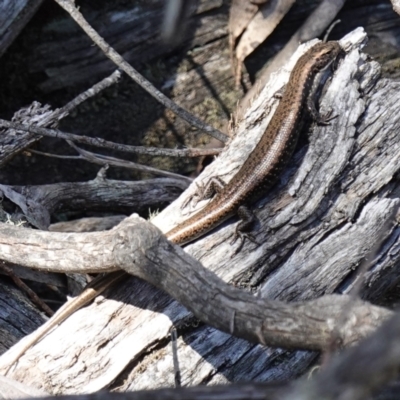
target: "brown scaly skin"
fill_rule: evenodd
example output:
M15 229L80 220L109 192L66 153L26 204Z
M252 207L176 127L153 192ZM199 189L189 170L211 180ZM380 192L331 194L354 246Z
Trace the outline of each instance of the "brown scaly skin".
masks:
M320 123L324 123L328 121L320 116L308 101L314 81L315 76L334 61L342 50L337 41L316 44L300 57L291 73L290 78L282 98L267 128L260 141L231 181L223 187L212 180L212 188L206 187L205 192L215 191L216 195L204 208L167 233L167 238L171 241L178 244L185 244L194 240L208 232L232 216L238 213L242 220L238 225L236 231L236 237L244 237L243 232L248 229L252 221L252 216L246 205L258 199L274 184L291 157L298 140L307 107L311 107L312 116Z
M212 179L203 191L202 197L207 198L216 193L215 197L201 210L168 232L165 236L173 243L182 245L192 241L207 233L232 216L238 214L241 220L236 229L235 238L252 238L246 232L250 227L253 220L253 216L247 205L261 197L275 182L291 157L296 145L307 109L318 123L327 124L330 116L321 117L310 99L312 89L316 75L331 64L342 51L338 42L331 41L326 43L318 43L301 56L291 73L290 78L279 104L267 128L260 141L239 170L229 183L225 184L217 178ZM58 311L56 315L43 326L27 341L25 346L14 356L6 371L32 346L53 328L125 276L126 272L118 271L94 279L88 288Z

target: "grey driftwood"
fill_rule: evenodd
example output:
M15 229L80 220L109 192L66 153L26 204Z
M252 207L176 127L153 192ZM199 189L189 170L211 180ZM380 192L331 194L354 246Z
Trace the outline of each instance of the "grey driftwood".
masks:
M369 299L382 298L393 284L396 275L398 236L396 219L399 202L395 177L399 167L400 140L397 134L399 122L399 83L380 78L378 64L359 52L359 46L366 38L362 30L358 30L344 40L348 53L336 72L321 102L320 109L333 108L338 117L327 127L308 126L309 144L303 142L277 187L259 203L256 212L259 222L256 227L257 241L263 244L257 248L250 242L241 253L232 257L234 250L229 244L236 224L231 221L209 235L184 249L225 281L266 298L288 301L301 301L336 292L348 293L364 270L368 270L366 280L361 283L363 297ZM133 278L108 293L106 301L98 301L77 313L26 354L9 376L54 394L83 392L118 387L120 391L172 386L174 377L169 341L169 328L188 317L188 311L164 293L138 279ZM290 378L305 371L315 357L315 353L274 349L244 341L206 326L188 323L178 341L178 353L183 385L224 383L239 379L268 381ZM218 159L205 170L198 180L203 182L215 174L227 181L235 173L264 130L277 102L272 95L281 88L296 60L309 44L298 51L287 66L275 76L254 102L236 129L236 136ZM190 211L179 207L193 190L193 185L181 198L154 219L153 223L164 231L187 216ZM80 264L71 262L66 250L62 264L54 262L53 268L89 270L95 267L96 254L80 253ZM24 260L23 242L18 252L25 265L48 268L39 253L45 254L48 243L36 246L37 254L28 251ZM103 270L115 269L116 260L110 257ZM343 318L352 318L350 303ZM73 235L68 235L69 241L81 246ZM0 244L0 251L5 254L7 244Z

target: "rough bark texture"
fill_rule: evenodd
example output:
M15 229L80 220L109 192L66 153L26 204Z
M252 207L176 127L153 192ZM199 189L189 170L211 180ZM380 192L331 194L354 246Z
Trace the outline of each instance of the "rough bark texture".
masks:
M0 140L0 166L4 166L9 160L21 151L27 148L34 143L41 139L40 135L36 135L29 132L18 132L14 130L8 130L8 131L1 129L2 134ZM15 122L19 122L23 123L50 126L57 123L59 119L53 118L54 111L51 111L49 106L44 106L42 107L40 103L34 102L31 106L21 109L14 115L13 120Z
M301 147L278 188L259 204L258 240L265 240L262 247L255 250L251 244L238 256L229 259L232 250L228 244L235 225L231 221L212 235L188 247L188 251L225 279L252 290L260 289L263 295L283 299L304 299L331 292L348 292L362 269L372 266L368 272L369 285L363 285L363 297L381 301L384 294L398 283L398 227L390 225L398 204L398 144L396 136L398 131L399 83L378 78L378 65L362 60L358 68L354 54L350 70L343 82L335 83L339 88L326 98L326 105L338 111L339 117L330 127L313 130L309 147ZM110 300L94 304L67 321L21 360L15 375L52 393L71 393L96 390L105 387L121 390L172 386L174 377L168 332L170 321L167 316L173 315L176 322L188 313L162 293L134 278L109 294L111 299L118 299L121 303ZM289 379L303 373L316 354L305 352L290 352L253 345L207 327L188 324L179 340L178 355L184 384L227 382L242 380L268 381ZM213 96L227 82L230 69L228 53L221 50L226 31L226 18L222 15L218 25L203 24L204 29L212 28L204 37L206 45L192 53L177 75L165 80L165 89L173 86L179 103L196 112L201 101ZM234 173L230 158L238 164L247 156L242 150L250 147L257 132L261 133L275 101L264 100L257 114L247 117L246 128L239 128L246 140L236 147L237 152L224 156L200 178L217 174L227 180ZM344 11L346 23L337 27L338 32L365 23L358 15L366 15L371 24L366 27L375 35L388 43L396 39L397 20L385 18L386 3L376 8L377 2L366 2L365 13L356 14L352 9ZM40 54L34 51L31 56L41 62L48 56L43 68L56 77L65 73L64 50L61 58L58 52ZM94 71L89 68L79 70L79 59L73 72L63 75L66 80L76 78L84 80ZM177 207L161 214L157 222L160 227L166 222L179 221L174 212L181 213ZM66 53L88 59L86 49L75 53L73 48ZM141 54L146 59L139 43L132 55ZM224 101L232 96L224 91L221 96ZM87 40L87 51L96 51ZM60 41L59 37L53 49L58 51ZM52 68L59 58L62 65ZM133 26L141 26L142 22L134 21ZM211 118L221 120L216 112ZM365 256L369 257L367 267L364 261ZM126 34L130 45L133 38ZM77 38L67 43L79 43ZM276 88L269 87L270 95ZM31 69L32 57L27 63ZM133 29L134 39L138 32Z
M32 225L43 230L49 229L50 215L56 211L69 210L79 211L83 209L92 210L112 211L141 212L147 217L150 207L155 209L171 202L185 189L186 185L181 180L167 179L153 179L137 182L124 182L105 179L104 175L100 173L97 178L89 182L81 183L67 183L37 186L12 187L0 184L0 193L14 204L19 206L23 212L19 217L25 217ZM63 241L57 243L56 238L50 239L39 232L37 238L30 243L33 247L29 249L25 248L25 230L22 229L11 234L15 238L5 237L2 246L2 254L8 254L12 247L18 246L17 240L21 240L21 250L14 260L9 262L25 265L24 259L36 246L45 250L37 256L39 264L36 268L40 268L40 260L49 258L45 254L48 250L53 252L55 265L60 263L59 257L65 260L68 256L64 255L60 256L55 253L59 250L65 252ZM82 255L76 262L86 266L93 265L93 272L97 271L95 259L91 255L98 253L104 245L100 242L88 251L87 244L81 243L81 249L76 248L75 251L82 251ZM51 230L68 232L75 231L103 231L109 229L116 224L115 219L99 229L98 223L96 226L85 224L81 221L82 226L66 229L65 225L72 225L72 223L56 224L52 225ZM16 274L29 279L29 275L17 268ZM51 269L62 271L61 263L59 268ZM38 280L46 282L46 278L44 277ZM4 218L4 209L0 217ZM106 267L106 271L113 268ZM32 270L30 277L34 275ZM112 264L112 261L105 264ZM44 249L47 245L51 246ZM98 250L94 249L99 246Z
M56 212L89 210L93 211L124 212L128 214L135 212L147 216L149 209L155 209L162 208L173 201L187 186L182 180L169 178L151 179L138 182L128 182L109 180L101 172L95 179L89 182L75 183L65 183L37 186L13 186L0 185L0 193L20 207L30 224L40 229L47 230L50 224L50 216Z
M238 255L233 256L234 249L229 244L236 224L231 222L184 249L226 281L253 291L258 290L263 297L285 300L304 300L335 292L348 292L364 269L369 269L367 283L362 285L364 298L382 297L394 283L393 277L397 264L398 229L395 224L399 201L396 195L398 186L395 176L400 166L398 130L399 84L379 77L379 66L350 45L346 58L342 61L321 101L321 110L333 108L338 117L327 127L307 126L310 133L308 146L303 143L277 187L259 204L256 212L259 222L256 227L257 239L262 245L256 248L251 242ZM95 303L74 315L24 356L11 376L54 393L92 392L110 386L123 391L173 385L172 356L169 347L169 330L172 322L177 323L188 316L188 311L161 292L137 279L131 279L108 295L109 300ZM303 372L316 356L313 352L292 352L255 345L207 327L188 324L178 342L178 352L183 384L218 383L241 380L266 381L289 379ZM198 179L203 183L209 176L218 175L225 180L230 179L264 131L278 100L271 97L284 83L303 48L260 94L236 130L236 135L227 149ZM181 210L180 205L193 190L194 185L182 198L154 219L154 223L165 231L173 224L187 217L188 209ZM358 30L344 44L355 43L359 45L366 37Z

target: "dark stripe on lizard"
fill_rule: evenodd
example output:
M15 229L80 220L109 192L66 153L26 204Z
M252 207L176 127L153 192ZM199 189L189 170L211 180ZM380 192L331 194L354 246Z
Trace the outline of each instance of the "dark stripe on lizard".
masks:
M218 178L212 179L203 191L202 197L206 198L216 194L204 208L165 234L167 238L174 243L182 245L192 241L204 235L232 216L238 214L242 221L236 226L235 239L249 237L247 232L251 225L253 217L247 206L261 197L276 181L293 154L307 110L317 122L325 124L329 121L329 116L321 117L317 111L310 95L317 74L331 64L342 51L338 42L318 43L301 56L292 71L284 93L274 114L265 132L236 175L226 185ZM26 351L43 337L46 333L128 274L122 271L118 271L94 279L81 294L69 302L61 309L27 341L26 345L13 358L6 372Z

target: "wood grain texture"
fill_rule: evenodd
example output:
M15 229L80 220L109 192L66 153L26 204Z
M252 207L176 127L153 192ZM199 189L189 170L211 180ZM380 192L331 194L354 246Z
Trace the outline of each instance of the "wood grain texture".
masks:
M17 186L0 185L0 193L11 200L20 207L31 224L40 229L47 230L50 223L50 217L54 212L87 210L130 214L134 212L147 216L150 209L154 210L163 208L174 200L184 191L187 186L185 182L179 179L167 178L150 179L132 182L107 179L105 171L101 170L95 179L85 182L68 182L45 185Z
M399 204L396 174L399 168L400 139L398 135L400 92L398 83L379 78L379 65L359 52L358 47L366 37L358 30L344 42L355 44L339 67L321 103L322 111L332 107L338 115L329 127L310 127L309 144L301 146L277 187L258 203L257 240L263 244L255 250L253 244L247 245L240 254L230 258L234 250L228 245L236 225L230 221L212 234L185 248L187 252L224 280L252 291L258 290L264 297L285 300L313 298L323 294L348 291L353 285L365 257L371 259L367 285L363 286L363 297L382 297L393 283L399 256L397 251L399 230L394 222ZM188 316L188 311L162 292L139 280L133 278L108 295L109 301L99 301L74 315L24 356L11 376L55 393L91 392L106 387L118 388L122 391L173 385L173 371L168 332L172 321L177 323ZM306 352L291 352L254 345L205 326L189 326L177 342L183 385L224 383L239 379L265 381L292 378L305 370L316 355ZM201 182L216 174L227 180L232 177L264 131L277 101L271 97L284 83L297 59L307 46L304 46L262 91L238 127L236 136L227 149L199 178ZM154 223L165 231L186 217L190 211L180 209L180 205L193 190L194 186L155 219ZM382 243L374 256L370 254L376 243Z

